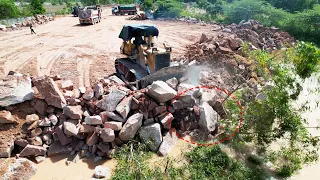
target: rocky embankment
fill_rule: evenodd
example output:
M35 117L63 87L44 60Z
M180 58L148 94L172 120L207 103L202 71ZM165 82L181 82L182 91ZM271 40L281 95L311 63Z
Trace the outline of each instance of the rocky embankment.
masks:
M54 19L54 17L49 17L45 15L36 15L30 19L23 22L16 23L9 26L4 25L0 24L0 30L4 31L11 30L15 30L19 28L25 27L29 27L31 25L36 25L36 24L40 25L48 23L49 21L53 21Z
M99 158L106 157L111 158L118 147L136 137L153 151L164 156L168 154L177 139L176 133L181 133L197 129L206 132L208 136L216 134L218 129L218 116L225 117L225 112L217 94L212 90L197 89L186 93L181 93L193 86L187 76L179 80L173 78L166 82L156 81L143 90L132 91L125 87L122 81L115 76L101 80L91 88L74 88L71 80L62 80L58 77L43 77L31 78L14 72L0 83L1 90L0 105L5 108L1 112L0 123L16 123L13 114L19 113L25 115L20 136L13 137L8 145L3 142L0 153L2 157L8 157L14 146L19 149L18 158L25 157L34 157L40 161L45 157L68 153L74 158L91 157ZM169 129L175 129L174 133Z

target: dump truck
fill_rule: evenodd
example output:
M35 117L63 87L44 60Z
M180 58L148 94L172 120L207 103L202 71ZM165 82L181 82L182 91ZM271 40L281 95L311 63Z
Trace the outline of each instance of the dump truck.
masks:
M101 10L100 6L89 6L87 7L82 8L84 9L79 9L78 15L79 17L79 21L80 25L87 24L91 24L93 25L100 22L101 21L101 17L102 9Z
M128 87L133 90L144 88L149 85L154 81L160 80L165 81L174 77L178 79L182 78L190 70L188 66L171 66L171 56L172 48L163 43L163 47L155 47L154 42L154 37L159 35L159 31L155 26L149 25L124 25L118 37L123 40L122 44L120 48L120 53L126 56L123 58L119 58L115 59L115 65L116 75L125 82ZM194 69L190 71L196 72L200 74L200 69Z
M117 6L113 6L112 9L112 14L115 15L126 15L124 14L132 15L137 14L137 10L135 5L119 5Z

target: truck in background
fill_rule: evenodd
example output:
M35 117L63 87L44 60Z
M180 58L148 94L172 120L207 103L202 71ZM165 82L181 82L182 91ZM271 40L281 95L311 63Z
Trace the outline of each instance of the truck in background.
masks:
M79 17L79 21L80 25L86 24L90 24L94 25L95 23L99 23L101 20L101 16L102 10L100 6L88 6L82 9L79 9L78 15Z
M112 9L112 14L115 15L126 15L124 14L132 15L137 14L137 9L135 5L119 5L117 6L113 6Z

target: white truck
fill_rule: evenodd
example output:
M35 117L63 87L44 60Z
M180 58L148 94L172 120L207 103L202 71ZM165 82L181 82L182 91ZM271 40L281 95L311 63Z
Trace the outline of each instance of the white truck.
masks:
M98 6L89 6L79 10L78 14L79 20L80 25L87 24L91 24L93 25L100 22L101 20L101 15L102 9Z

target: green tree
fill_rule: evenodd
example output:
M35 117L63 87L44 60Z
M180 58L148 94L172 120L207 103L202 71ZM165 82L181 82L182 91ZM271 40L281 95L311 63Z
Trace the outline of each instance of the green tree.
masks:
M318 3L318 0L265 0L271 3L273 5L278 8L281 8L287 10L291 12L297 11L301 11L307 9L311 9L313 6L314 5Z
M181 3L175 0L159 0L155 3L157 4L157 9L154 14L155 17L171 17L169 18L179 17L184 7L183 6Z
M17 5L16 7L13 0L0 0L0 19L13 18L14 18L19 16L19 11L17 7Z
M34 15L37 14L43 14L45 12L45 8L43 6L43 1L39 0L31 0L31 3L30 4L32 8L32 12Z

